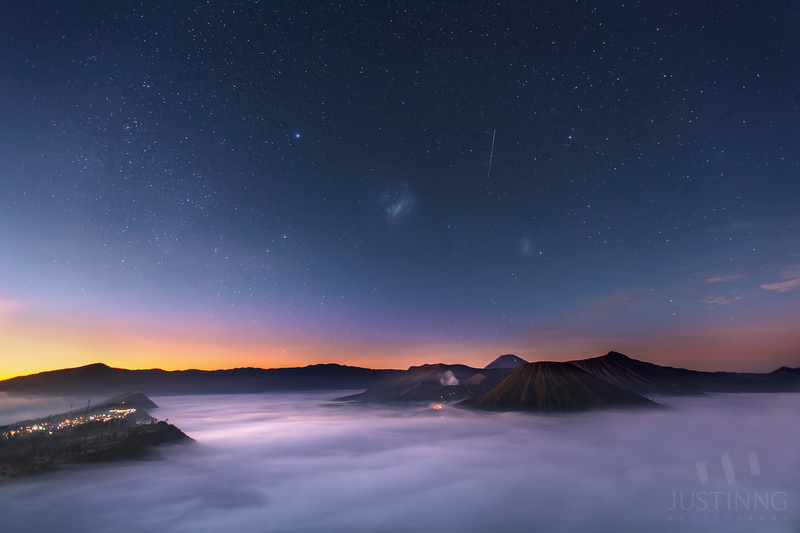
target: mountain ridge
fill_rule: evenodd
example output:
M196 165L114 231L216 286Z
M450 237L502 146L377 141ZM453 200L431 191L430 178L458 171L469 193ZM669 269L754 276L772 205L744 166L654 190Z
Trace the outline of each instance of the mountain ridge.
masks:
M524 360L512 354L504 354L482 369L462 365L428 364L413 366L406 370L361 368L333 363L323 363L298 367L267 369L249 367L215 370L190 369L169 371L160 369L129 370L98 363L58 370L50 370L0 381L0 391L12 394L67 395L90 396L113 393L124 390L158 394L254 393L276 391L343 390L361 389L365 392L347 397L347 401L456 401L485 394L509 375L515 369L511 365ZM800 392L800 369L784 366L767 373L707 372L659 365L634 359L619 352L611 351L605 355L566 362L620 388L646 395L692 395L727 392ZM448 369L454 374L447 385L441 381Z
M131 370L112 367L104 363L94 363L83 366L42 372L0 381L0 391L15 394L77 395L94 395L114 393L120 390L132 390L141 391L148 395L176 393L188 394L219 393L235 393L281 391L364 389L403 371L387 369L371 369L328 363L278 369L240 368L220 370L200 370L194 369L169 371L160 369Z
M566 361L597 377L617 386L640 394L671 395L693 395L707 393L740 392L793 392L800 391L800 369L781 368L769 373L708 372L659 365L635 359L616 351L612 351L605 355L586 359Z

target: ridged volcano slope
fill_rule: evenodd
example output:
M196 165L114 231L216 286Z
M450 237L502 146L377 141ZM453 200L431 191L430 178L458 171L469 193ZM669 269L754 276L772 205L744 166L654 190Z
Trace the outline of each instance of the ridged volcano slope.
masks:
M625 390L600 379L571 364L556 362L537 362L524 365L516 370L491 391L477 398L463 401L458 405L475 409L504 411L564 412L606 408L635 407L656 407L660 405L631 391Z

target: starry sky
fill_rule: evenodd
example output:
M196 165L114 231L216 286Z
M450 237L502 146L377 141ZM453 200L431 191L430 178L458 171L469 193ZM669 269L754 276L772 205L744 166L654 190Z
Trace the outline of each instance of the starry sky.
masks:
M702 369L771 371L781 365L800 366L800 4L788 2L438 2L157 2L9 0L0 6L0 336L3 377L100 361L127 368L211 368L293 366L327 362L396 369L432 361L482 365L509 351L529 360L564 360L597 356L614 349L651 362Z

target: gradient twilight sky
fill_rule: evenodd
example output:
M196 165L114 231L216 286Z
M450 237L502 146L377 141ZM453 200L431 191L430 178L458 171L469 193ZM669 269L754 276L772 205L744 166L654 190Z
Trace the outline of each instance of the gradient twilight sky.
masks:
M509 351L529 360L586 358L614 349L655 363L706 369L769 371L781 365L800 366L800 2L468 2L458 7L410 2L325 3L321 2L34 2L11 0L0 6L0 342L4 351L0 378L99 361L126 368L209 368L295 366L324 362L399 368L427 362L460 362L480 366Z

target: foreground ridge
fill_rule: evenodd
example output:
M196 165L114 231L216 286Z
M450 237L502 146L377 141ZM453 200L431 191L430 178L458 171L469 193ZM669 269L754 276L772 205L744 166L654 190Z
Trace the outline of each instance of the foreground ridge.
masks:
M193 440L175 426L151 416L141 407L157 408L156 404L141 393L126 393L92 408L88 406L76 413L70 412L39 419L19 422L0 428L0 476L16 476L53 469L65 463L116 461L141 458L151 447L170 442L189 442Z

